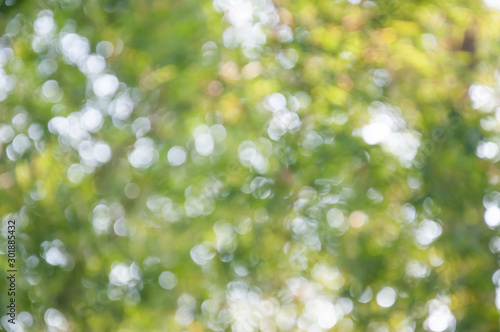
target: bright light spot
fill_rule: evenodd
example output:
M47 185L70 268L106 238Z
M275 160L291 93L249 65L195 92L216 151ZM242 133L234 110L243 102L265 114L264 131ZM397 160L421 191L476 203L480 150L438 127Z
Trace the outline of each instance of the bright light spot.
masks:
M85 174L83 166L79 164L72 164L67 170L67 174L68 178L71 182L75 184L79 184L83 179Z
M119 85L119 82L116 76L110 74L106 74L96 79L93 85L93 90L95 94L99 97L104 98L112 96L117 90Z
M47 76L51 75L52 74L57 70L58 66L56 61L52 59L45 59L41 61L38 67L39 72L44 75Z
M413 189L417 189L421 186L421 182L418 178L410 176L407 179L407 183L409 187Z
M260 199L265 199L269 197L272 193L272 186L274 185L274 181L273 180L262 177L257 177L251 182L250 187L254 197Z
M147 138L141 138L136 141L134 146L134 150L128 154L129 161L133 167L145 169L151 166L154 160L157 153L154 143L151 139Z
M437 223L431 220L426 219L420 223L415 231L415 237L416 241L422 245L428 245L435 241L441 234L442 230L441 226Z
M61 116L57 116L49 120L48 124L48 128L51 133L60 135L64 133L69 125L68 120L64 117Z
M238 148L238 153L240 161L245 167L250 167L260 174L266 173L269 168L269 162L268 160L257 147L254 142L248 140L241 143Z
M432 252L429 256L429 262L432 266L436 267L441 265L444 263L444 259L442 256L435 252Z
M493 142L488 142L481 141L478 145L476 152L476 155L481 158L486 159L493 159L497 157L499 153L499 148L497 144Z
M89 73L93 74L97 74L101 72L105 69L106 63L105 59L101 56L97 55L92 55L87 58L86 64L86 68Z
M213 151L214 147L214 143L213 139L211 135L206 133L202 133L204 134L197 135L195 138L195 147L197 152L201 155L206 156L210 155Z
M430 273L430 268L426 265L416 260L411 260L406 266L406 274L414 278L423 278L427 277Z
M42 256L46 261L49 264L53 266L58 266L66 270L70 270L73 266L74 261L72 256L66 253L64 245L60 240L57 239L51 242L47 241L42 243L41 247L43 248L43 252Z
M52 308L48 308L50 309L47 309L44 315L44 319L47 325L52 328L55 328L61 331L69 331L70 326L69 325L65 317L61 312L56 309Z
M328 211L327 216L327 221L330 226L334 228L341 228L344 224L345 226L345 219L344 215L342 211L336 208L333 208Z
M498 206L500 203L500 193L495 191L491 192L490 192L483 197L483 205L485 208L489 208L494 206Z
M12 119L12 123L15 129L16 129L20 131L25 129L28 123L28 117L26 113L22 112L15 115Z
M469 89L469 95L471 99L473 108L478 109L485 112L491 112L495 105L494 94L494 90L491 88L477 83L471 85Z
M500 310L500 287L497 287L496 289L495 304L497 308L497 310Z
M124 120L129 118L132 113L134 106L134 102L132 98L126 94L121 94L111 102L108 108L108 113L115 119Z
M52 101L57 101L58 98L60 94L59 86L57 81L53 80L48 80L50 81L47 81L43 84L42 89L43 94L47 100Z
M114 231L116 235L123 236L127 236L128 234L127 225L125 219L121 218L114 223L113 228Z
M22 155L31 147L31 141L28 137L23 134L18 134L14 139L12 143L12 145L17 154Z
M371 301L373 297L373 292L371 288L372 287L367 287L357 300L361 303L367 303Z
M251 62L242 68L242 74L244 78L249 80L257 77L261 74L263 70L262 66L260 62L254 61L255 62Z
M132 130L138 138L143 136L150 131L151 127L151 124L148 118L142 117L140 117L135 120L132 125Z
M214 226L214 230L216 234L215 246L218 252L222 254L229 253L233 252L236 248L237 244L235 240L236 236L236 233L232 224L223 222L217 222Z
M176 222L180 220L182 218L183 214L182 208L177 205L172 203L170 199L167 198L167 199L161 210L161 214L166 221L171 222Z
M123 263L113 263L111 271L109 274L109 282L113 285L121 287L128 286L134 286L137 282L141 280L140 273L140 269L136 263L132 263L130 266Z
M313 151L314 150L322 144L323 144L323 139L321 135L314 131L310 131L305 134L305 137L302 142L302 146L309 150Z
M51 247L45 254L46 261L51 265L56 266L62 266L66 265L67 260L65 255L57 248L55 247Z
M77 63L88 55L90 51L89 43L87 39L77 34L73 33L70 33L65 35L60 39L60 43L62 52L66 58L68 60L73 63Z
M55 29L55 23L53 18L53 14L51 11L47 10L42 10L38 15L38 17L34 23L33 26L36 33L41 36L47 36L51 34Z
M243 277L247 276L249 272L247 268L245 266L241 265L235 265L234 270L237 275Z
M400 209L402 217L405 222L411 222L415 219L417 215L416 210L414 206L408 203L403 206Z
M484 3L489 7L498 10L500 10L500 0L484 0Z
M377 303L382 307L386 308L390 307L395 303L397 295L396 291L391 287L385 287L377 294L376 299Z
M268 0L256 1L242 1L214 0L213 5L216 10L224 13L224 17L231 25L223 32L223 39L224 45L228 48L233 49L240 46L245 56L251 59L255 59L259 57L266 42L266 35L264 31L266 27L272 27L278 38L284 42L290 41L293 37L293 33L289 27L284 24L280 24L277 10L272 1Z
M233 81L238 79L239 71L238 66L235 62L229 61L222 65L219 71L220 74L223 79L227 81Z
M33 317L29 312L25 311L22 311L18 316L19 319L24 327L31 327L33 323Z
M108 207L107 206L103 204L99 204L94 208L93 213L92 222L94 229L97 233L106 233L111 223L110 215L110 211Z
M500 225L500 208L497 206L491 206L486 209L486 210L484 214L484 218L486 223L489 227L495 227L499 225Z
M323 261L319 261L321 262L316 263L313 268L311 272L312 277L317 280L328 289L339 289L345 284L345 279L338 269L337 267L331 266L327 263Z
M291 42L293 39L293 32L291 28L289 26L285 25L281 25L276 29L276 33L278 36L279 41L284 43Z
M103 142L99 142L94 145L93 151L93 155L96 161L100 163L104 163L108 162L111 158L111 149L108 144L107 144Z
M345 315L347 315L351 313L354 307L353 303L351 299L346 297L342 297L337 300L338 307L339 306L344 314Z
M156 212L160 211L163 205L172 203L170 199L167 197L162 196L158 195L154 195L149 197L146 203L147 207L152 211Z
M383 87L388 86L391 80L391 76L387 70L383 69L377 69L373 71L373 80L376 85L380 87Z
M192 198L192 197L187 199L184 205L185 210L188 217L194 218L199 216L203 214L204 208L203 202L196 198Z
M179 297L178 302L178 308L175 315L175 320L178 324L182 326L189 326L194 319L194 312L196 308L196 301L190 294L184 294Z
M215 142L220 142L224 141L227 135L226 129L222 125L218 124L214 124L216 125L212 125L209 129L210 133L213 138Z
M429 314L428 318L424 321L424 327L427 331L438 332L442 332L448 329L454 330L456 322L455 318L450 310L447 305L438 300L434 299L427 303Z
M284 110L286 106L286 101L287 103L285 96L280 93L273 93L275 94L268 95L264 100L264 107L270 111L275 111Z
M159 279L159 283L162 288L169 290L174 288L177 284L177 278L174 273L173 273L169 271L165 271L160 274Z
M306 306L306 310L310 316L314 317L319 327L323 329L329 329L333 327L342 317L343 313L331 302L325 299L317 298L307 301Z
M39 124L34 123L32 124L31 124L28 130L28 134L31 139L36 141L40 139L43 135L43 127ZM0 132L0 137L1 137L1 133ZM0 139L1 142L1 138Z
M103 122L103 118L101 112L93 108L88 108L83 111L82 111L80 119L83 128L91 132L95 132L99 130L101 127Z
M418 133L407 128L406 123L401 116L401 110L391 105L382 103L377 101L372 103L368 110L372 117L369 123L361 128L361 136L366 143L372 145L377 144L381 144L384 149L398 157L400 162L407 165L413 160L417 153L420 143Z
M0 142L4 143L8 143L9 142L13 139L15 135L15 131L13 129L10 125L0 125Z
M349 217L349 225L354 228L359 228L361 227L367 222L368 218L368 217L364 212L360 211L353 211Z
M294 68L299 58L298 52L294 49L288 49L288 50L280 52L276 57L276 59L284 69L290 69Z
M205 264L212 259L215 255L215 253L210 242L204 242L202 243L197 245L192 248L190 252L191 257L195 263L199 265L203 265Z
M271 139L278 141L280 137L284 135L288 132L293 133L299 129L301 125L301 121L298 115L294 112L289 111L286 108L278 111L274 111L272 120L270 121L268 130L268 134Z
M122 263L119 264L113 268L109 275L110 282L113 284L120 286L126 285L132 278L130 272L130 270L128 266Z
M500 286L500 270L496 270L498 271L495 271L492 277L492 281L495 286L498 287Z
M497 254L495 253L500 253L500 237L496 236L490 240L490 242L489 247L492 253Z
M362 128L362 137L366 143L372 145L380 143L384 141L390 136L391 130L388 124L381 122L376 122L367 125Z
M178 166L183 164L186 160L187 155L186 150L182 147L178 146L174 146L169 150L167 155L168 161L169 162L171 166Z

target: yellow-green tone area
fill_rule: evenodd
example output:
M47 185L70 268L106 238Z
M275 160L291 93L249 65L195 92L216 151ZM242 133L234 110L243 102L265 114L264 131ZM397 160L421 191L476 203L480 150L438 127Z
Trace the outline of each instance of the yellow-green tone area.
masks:
M424 331L499 331L500 275L498 263L500 214L500 93L500 4L498 0L473 1L255 0L174 1L170 0L66 0L36 1L6 0L0 6L0 197L1 331L230 331L239 332L320 331L401 332ZM16 220L17 314L15 328L6 321L7 220Z

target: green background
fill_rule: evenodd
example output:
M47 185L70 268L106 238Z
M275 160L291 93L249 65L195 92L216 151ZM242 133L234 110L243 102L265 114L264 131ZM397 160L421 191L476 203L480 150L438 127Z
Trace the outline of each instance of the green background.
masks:
M498 91L500 43L498 6L495 0L403 1L259 0L245 1L96 0L8 1L0 6L0 212L3 222L0 250L2 262L2 308L8 300L5 290L7 220L17 220L17 331L448 331L499 331L496 297L500 218L499 169L500 117ZM0 329L8 329L4 315Z

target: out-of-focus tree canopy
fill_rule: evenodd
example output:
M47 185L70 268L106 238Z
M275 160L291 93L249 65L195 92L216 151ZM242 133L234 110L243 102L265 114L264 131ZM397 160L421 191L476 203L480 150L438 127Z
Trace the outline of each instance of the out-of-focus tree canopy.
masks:
M216 0L212 1L132 0L64 0L36 1L6 0L0 7L0 215L3 220L0 253L6 267L7 219L17 219L17 325L8 325L2 300L1 328L11 331L375 331L498 331L500 226L500 168L500 104L499 100L500 4L498 0L399 1L329 0ZM2 268L0 285L4 285L6 269Z

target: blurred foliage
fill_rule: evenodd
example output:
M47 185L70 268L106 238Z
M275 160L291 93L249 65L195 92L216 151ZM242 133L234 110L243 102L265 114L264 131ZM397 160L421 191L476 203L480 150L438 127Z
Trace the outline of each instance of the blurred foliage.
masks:
M171 1L161 0L70 0L34 1L6 0L0 7L0 214L3 219L0 255L6 263L7 219L17 219L18 319L15 328L2 317L0 329L16 331L415 331L497 331L499 322L496 294L500 281L496 254L500 251L500 194L496 192L499 180L500 106L498 101L499 11L497 0L402 1L258 0Z

